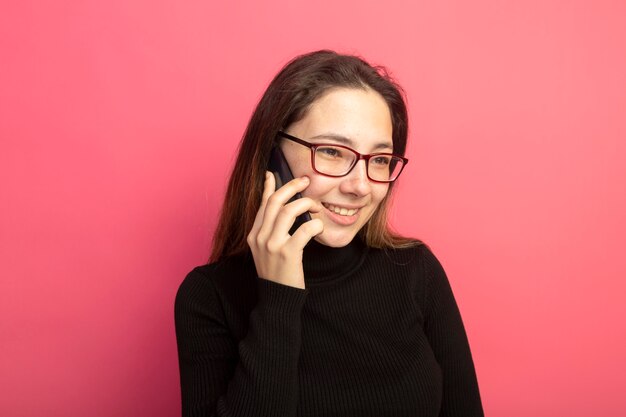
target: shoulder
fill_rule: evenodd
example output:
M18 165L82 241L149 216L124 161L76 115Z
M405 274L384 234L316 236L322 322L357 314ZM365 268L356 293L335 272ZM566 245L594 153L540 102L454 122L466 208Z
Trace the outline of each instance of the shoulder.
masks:
M214 264L206 264L208 265L198 266L192 269L186 276L181 283L178 289L176 298L177 302L182 299L189 299L198 296L205 295L213 290L213 285L212 281Z
M200 313L207 313L206 309L212 305L216 305L216 297L212 275L213 265L206 265L196 267L189 272L181 283L176 294L175 301L175 313L177 318L184 315L187 315L193 312Z
M405 277L413 293L420 304L424 305L437 282L444 281L448 281L442 266L430 247L425 243L417 240L414 245L401 248L395 248L377 249L371 252L376 254L373 261L379 264L385 265L385 270L394 271L392 274L397 277Z
M438 260L429 246L425 243L421 241L415 240L413 244L409 246L397 248L386 248L373 250L372 253L393 265L400 267L404 266L413 269L417 268L426 272L432 273L433 269L441 266Z
M195 267L188 273L179 286L176 296L175 303L176 309L190 307L209 306L213 301L217 303L224 293L230 293L245 290L242 287L250 286L249 283L254 283L255 273L254 265L250 258L247 254L243 254L226 258L217 262Z

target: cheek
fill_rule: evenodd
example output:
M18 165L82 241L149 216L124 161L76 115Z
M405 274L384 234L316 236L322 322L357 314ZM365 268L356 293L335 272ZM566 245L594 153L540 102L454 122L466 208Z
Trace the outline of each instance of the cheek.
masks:
M320 176L312 172L307 172L306 175L308 175L311 180L310 185L302 192L302 196L311 198L315 200L323 200L323 197L329 193L335 186L332 181L332 179Z
M387 184L375 184L373 187L372 192L373 202L377 205L379 205L382 200L384 199L387 194L389 189L389 185Z
M306 175L310 177L313 173L310 161L310 152L295 152L291 149L283 149L283 153L284 153L288 163L290 169L294 178L298 178Z

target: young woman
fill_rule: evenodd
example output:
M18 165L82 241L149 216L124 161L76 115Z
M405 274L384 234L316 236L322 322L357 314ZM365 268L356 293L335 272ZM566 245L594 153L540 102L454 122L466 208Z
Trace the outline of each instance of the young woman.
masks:
M406 165L407 115L402 92L382 68L373 67L358 57L322 50L295 58L274 78L259 103L246 130L228 188L215 238L210 264L193 269L181 285L176 298L175 312L184 416L377 416L483 416L482 407L471 354L462 321L444 270L430 250L419 241L398 236L387 228L386 216L393 183ZM275 177L266 171L273 146L282 151L295 179L276 189ZM312 218L295 228L296 217L308 212ZM290 201L299 192L302 197Z

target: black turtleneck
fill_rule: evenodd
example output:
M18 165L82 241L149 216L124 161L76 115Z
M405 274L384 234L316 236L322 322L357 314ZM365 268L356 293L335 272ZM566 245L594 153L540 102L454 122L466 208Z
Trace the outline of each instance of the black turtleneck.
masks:
M333 248L322 244L314 240L309 241L304 251L303 258L303 266L305 277L305 284L307 288L332 282L355 271L362 265L366 258L369 248L362 243L360 239L356 238L351 243L344 247L338 248Z
M251 253L196 268L190 272L181 285L176 298L175 313L181 380L183 416L279 416L284 417L385 416L482 416L483 412L471 354L461 318L443 268L424 244L410 249L384 250L368 248L357 238L344 248L331 248L311 240L304 251L303 263L306 289L299 289L257 277Z

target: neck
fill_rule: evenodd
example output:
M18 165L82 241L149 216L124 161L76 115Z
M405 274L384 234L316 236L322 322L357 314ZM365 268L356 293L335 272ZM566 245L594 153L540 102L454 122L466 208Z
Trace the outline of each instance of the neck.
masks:
M312 239L304 249L303 260L303 265L306 283L307 286L314 286L331 282L346 276L353 272L362 264L368 249L359 237L355 237L348 245L339 248L335 248L324 245Z

